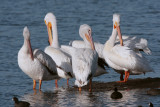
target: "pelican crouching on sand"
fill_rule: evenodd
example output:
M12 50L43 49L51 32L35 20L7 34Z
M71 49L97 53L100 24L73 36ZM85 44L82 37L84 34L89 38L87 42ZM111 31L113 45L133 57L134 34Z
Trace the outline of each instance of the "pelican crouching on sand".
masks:
M55 62L53 61L51 57L44 52L38 49L35 49L32 53L32 49L30 41L30 33L27 27L25 27L23 31L24 41L24 43L21 49L19 50L18 55L18 64L22 71L26 74L31 78L33 79L33 89L37 88L36 87L36 80L39 80L39 90L41 90L41 87L42 81L46 81L55 79L59 78L57 74L57 66Z

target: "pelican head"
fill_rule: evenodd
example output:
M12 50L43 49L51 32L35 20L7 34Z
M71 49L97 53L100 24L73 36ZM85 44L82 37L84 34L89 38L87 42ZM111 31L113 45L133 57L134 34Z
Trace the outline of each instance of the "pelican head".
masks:
M27 47L30 54L31 59L34 60L33 55L33 54L30 41L30 33L28 28L26 27L24 27L23 33L24 39L27 43Z
M95 49L95 47L92 39L91 32L91 27L89 25L85 24L81 25L79 29L79 33L81 37L85 42L85 43L90 44L93 50Z
M120 15L118 14L113 14L113 28L117 30L120 41L121 46L123 46L123 42L120 28Z
M53 40L53 32L55 36L57 35L57 29L56 25L57 27L56 22L56 18L54 14L50 12L48 13L47 13L44 19L44 21L47 27L49 39L50 46L52 44ZM54 30L55 31L53 31L53 30Z
M24 38L27 40L31 39L30 38L30 33L28 28L26 27L28 26L24 27L23 34Z
M50 23L51 25L55 23L56 23L56 18L54 14L50 12L48 13L47 13L44 19L46 26Z
M82 87L86 85L87 85L88 81L83 82L80 80L75 80L75 85L79 86L77 87Z
M120 27L120 15L118 14L113 14L113 19L114 29L118 27L119 25Z

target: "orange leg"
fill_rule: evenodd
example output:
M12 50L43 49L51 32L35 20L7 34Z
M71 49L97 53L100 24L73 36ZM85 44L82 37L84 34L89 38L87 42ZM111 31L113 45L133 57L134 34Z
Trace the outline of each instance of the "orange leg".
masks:
M56 88L58 88L58 80L56 78L55 83Z
M81 87L79 87L79 92L81 92Z
M41 90L42 80L39 80L39 90Z
M67 79L67 84L69 87L69 79Z
M36 88L36 80L33 80L33 90L37 89Z
M89 86L89 92L92 92L92 79L90 79Z
M34 93L35 96L37 94L37 90L35 89L33 89Z
M128 79L130 74L131 73L127 72L126 81L128 81Z
M129 77L129 71L125 71L125 77L123 81L117 81L120 82L127 82Z

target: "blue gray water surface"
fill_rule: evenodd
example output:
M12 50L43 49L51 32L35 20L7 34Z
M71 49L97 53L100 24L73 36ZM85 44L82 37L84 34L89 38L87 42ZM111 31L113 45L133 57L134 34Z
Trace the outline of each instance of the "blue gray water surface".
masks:
M80 106L95 106L99 107L101 106L116 107L120 106L125 107L136 107L139 105L146 107L151 101L156 107L160 105L160 96L152 96L146 95L145 89L138 90L138 89L133 90L121 91L125 97L119 100L114 100L110 99L111 91L101 92L95 92L91 93L84 91L80 94L76 92L67 91L66 80L62 79L58 81L59 85L58 89L55 88L54 81L43 82L42 88L42 92L34 92L32 89L32 79L23 73L18 66L17 61L17 54L23 43L22 29L27 25L31 34L31 42L33 47L43 49L48 45L47 29L44 22L44 17L47 12L53 12L57 18L58 33L59 37L59 43L67 45L71 40L80 39L78 31L81 24L89 24L92 28L94 41L104 43L108 39L111 34L112 30L112 17L113 13L119 13L121 16L121 30L123 35L136 36L146 38L149 46L152 51L152 55L146 56L148 59L155 72L153 73L147 73L146 75L130 76L131 79L137 78L160 77L160 47L159 49L160 41L160 1L158 0L98 0L29 0L1 0L0 3L0 107L13 107L12 97L17 96L20 100L24 100L30 102L32 107L57 107ZM119 80L119 74L115 73L112 69L107 69L109 73L93 79L93 81L98 81L102 82L115 81ZM70 87L74 86L74 79L70 79Z

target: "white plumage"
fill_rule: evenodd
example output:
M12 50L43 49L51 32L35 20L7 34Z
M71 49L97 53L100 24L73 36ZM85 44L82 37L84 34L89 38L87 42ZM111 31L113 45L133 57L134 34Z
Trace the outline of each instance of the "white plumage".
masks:
M72 62L73 64L73 68L76 80L75 83L78 87L83 87L81 86L87 85L88 81L88 80L92 78L97 68L97 55L96 51L94 51L90 49L75 49L74 53L72 54L74 54L72 58L73 58Z
M87 43L86 45L85 42L80 40L75 40L73 41L72 41L68 44L71 46L77 48L90 48ZM99 42L94 42L95 48L95 49L97 52L99 57L104 59L102 52L103 53L104 44L98 43Z
M58 66L62 68L63 69L57 68L57 72L60 77L66 79L67 79L71 78L71 74L70 76L69 72L72 73L71 58L65 53L59 49L58 48L54 48L51 46L49 46L45 48L45 53L46 53L51 57L53 58L51 59L55 59L54 60Z
M36 86L35 85L36 80L40 80L40 84L39 89L41 89L41 83L44 79L44 81L56 79L58 78L56 66L56 64L52 59L51 57L46 54L42 51L38 49L35 49L32 54L32 50L30 42L30 35L29 31L27 27L25 27L23 31L24 41L24 43L21 49L19 50L18 55L18 64L20 68L21 68L24 73L25 73L34 80L34 83L33 88L34 90Z
M127 36L123 35L122 37L124 46L128 47L137 53L140 51L144 51L144 53L146 53L148 55L152 54L151 53L151 51L148 47L148 41L147 40L143 38L139 38L135 36L131 37L132 36ZM119 38L118 35L115 43L115 44L119 44Z
M122 37L123 41L123 45L127 47L128 47L135 52L136 52L136 54L145 59L142 55L140 51L142 51L146 53L147 55L150 54L151 54L151 50L148 47L148 42L147 40L143 38L139 38L135 36L133 37L123 35ZM72 41L68 44L71 46L77 48L88 48L90 47L86 44L85 43L84 41L79 40L75 40L73 41ZM96 51L97 51L99 58L101 58L101 60L104 60L105 59L103 55L104 44L102 44L98 42L94 42ZM96 71L95 76L98 76L103 74L106 73L105 69L101 68L102 67L98 66ZM121 74L120 79L124 79L123 78L124 71L123 70L119 70L113 69L117 72ZM115 41L115 44L119 44L120 42L119 43L119 38L118 35ZM133 71L135 72L133 73L131 72L130 74L132 75L141 74L141 73ZM104 66L104 63L103 64Z
M89 79L94 76L94 74L97 68L97 60L98 56L96 52L91 49L83 48L76 48L68 46L62 46L66 52L70 53L70 54L72 57L72 63L73 73L76 79L75 81L75 85L78 85L76 86L81 87L87 85Z
M48 33L50 46L48 46L45 48L45 52L52 57L52 58L58 66L62 68L62 69L57 68L58 77L59 75L62 78L68 79L72 77L72 70L71 59L69 55L66 54L68 53L62 52L64 51L60 48L58 40L57 26L56 22L56 18L53 13L47 13L47 14L44 19L45 22L48 30ZM67 82L68 84L68 81Z
M137 53L136 54L143 58L145 60L146 60L142 55L140 51L142 51L148 55L151 54L151 50L148 47L148 42L147 40L143 38L139 38L135 36L132 37L130 36L123 35L122 37L123 41L123 45L129 48L133 51ZM79 40L75 40L73 41L72 41L68 44L71 46L77 48L88 48L90 47L86 44L85 43L84 41ZM97 51L99 57L103 59L104 59L103 52L104 46L105 45L98 42L94 42L96 51ZM116 68L114 70L117 72L121 74L121 79L124 73L124 71L122 70L116 70ZM115 45L116 45L120 44L119 39L119 37L117 36L115 41ZM139 72L134 71L134 73L130 72L131 75L142 74ZM97 70L98 71L103 71L103 69L102 69L98 66L99 67L97 68L102 70ZM96 72L97 74L101 72ZM118 67L117 69L121 69L117 66Z
M63 49L72 56L72 62L73 74L74 74L76 79L75 81L75 85L78 85L76 86L81 87L87 84L89 79L90 81L94 75L94 74L96 71L97 67L98 55L95 49L92 39L91 34L91 30L90 26L86 25L81 25L80 28L79 32L81 36L85 39L85 43L88 44L90 44L88 45L93 48L88 49L90 48L76 48L69 46L62 46ZM90 85L91 87L91 84Z
M139 74L147 72L152 72L153 70L149 65L148 61L142 56L137 54L137 53L130 48L125 46L121 46L123 43L122 36L121 36L119 24L120 16L116 14L114 14L113 17L113 29L112 34L109 39L105 44L105 46L103 50L103 56L104 56L106 61L109 65L111 67L116 70L121 71L127 71L124 73L128 73L129 74L125 74L125 78L123 82L126 82L128 78L130 73L133 74ZM119 44L115 45L115 43L117 35L117 31L118 31L118 35L120 40L120 45Z
M151 51L148 47L148 42L147 40L143 38L139 38L135 36L131 37L131 36L122 35L123 42L124 46L126 46L138 53L140 52L138 51L143 51L147 54L151 54ZM77 48L88 48L88 44L87 46L84 41L79 40L76 40L72 41L68 44L71 46ZM103 59L104 59L103 54L103 52L104 44L102 44L98 42L94 42L96 51L97 51L99 57ZM119 37L117 36L115 43L115 44L119 44Z
M98 64L94 77L100 76L101 75L107 73L105 68L106 64L108 68L108 66L105 62L104 57L103 59L102 53L104 45L103 45L99 43L95 43L94 41L95 49L97 52L98 54L99 52L98 56L99 54L98 63L97 61ZM83 34L80 34L80 37L84 40L83 41L77 40L74 41L69 43L70 46L77 48L91 48L90 44L86 43L86 39L85 36L81 36ZM85 26L89 26L86 24L82 25ZM89 29L86 27L82 28L85 29Z

